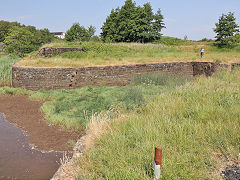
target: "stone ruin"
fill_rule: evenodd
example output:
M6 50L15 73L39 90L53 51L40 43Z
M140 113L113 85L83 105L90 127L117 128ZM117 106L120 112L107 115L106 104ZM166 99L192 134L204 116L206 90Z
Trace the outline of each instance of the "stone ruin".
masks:
M78 51L83 52L83 49L81 48L75 48L59 47L44 47L46 48L42 48L38 53L37 56L52 57L52 56L61 54L67 52L74 51Z

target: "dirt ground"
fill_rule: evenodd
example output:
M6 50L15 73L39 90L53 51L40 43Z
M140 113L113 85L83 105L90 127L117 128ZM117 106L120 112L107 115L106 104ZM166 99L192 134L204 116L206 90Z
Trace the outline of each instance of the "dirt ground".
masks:
M24 130L29 139L29 143L35 145L39 150L50 151L72 151L73 147L69 144L69 140L77 141L84 133L83 131L73 132L67 132L62 130L58 127L54 126L49 126L44 120L43 115L40 111L40 107L43 106L41 102L29 100L28 96L0 96L0 112L4 113L8 121L16 125Z

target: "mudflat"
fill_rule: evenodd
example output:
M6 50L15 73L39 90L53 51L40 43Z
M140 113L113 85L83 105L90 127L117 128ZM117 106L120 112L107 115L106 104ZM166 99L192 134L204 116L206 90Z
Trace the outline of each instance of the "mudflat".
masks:
M44 153L40 151L32 149L28 143L28 139L21 129L14 125L10 123L5 119L4 115L0 113L0 180L16 179L21 180L29 179L30 180L43 180L50 179L57 170L60 165L60 159L64 157L64 153L58 152L50 152Z
M50 151L72 151L72 146L68 143L70 139L71 140L75 141L83 135L84 131L79 131L71 132L62 130L60 127L54 126L49 126L44 119L43 115L40 110L43 103L42 102L30 100L27 96L0 96L0 112L4 114L8 122L12 123L16 125L22 129L28 137L29 144L34 144L39 150Z

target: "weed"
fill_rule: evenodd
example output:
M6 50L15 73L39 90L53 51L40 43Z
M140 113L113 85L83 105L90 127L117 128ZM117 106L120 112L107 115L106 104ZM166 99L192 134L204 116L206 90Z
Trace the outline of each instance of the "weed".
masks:
M18 57L10 56L6 56L4 57L0 57L0 87L3 86L11 86L12 74L12 64L13 64L19 60L19 58Z

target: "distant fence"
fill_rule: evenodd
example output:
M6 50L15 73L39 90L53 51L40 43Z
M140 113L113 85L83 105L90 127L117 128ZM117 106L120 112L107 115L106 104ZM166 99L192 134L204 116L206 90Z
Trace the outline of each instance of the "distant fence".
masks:
M163 63L141 64L129 65L107 66L83 67L70 68L66 67L48 68L50 67L22 67L13 65L12 70L12 81L13 87L24 87L29 90L50 89L67 89L78 88L90 85L97 86L103 85L108 86L123 86L128 84L135 75L139 74L159 72L173 73L179 75L185 75L190 76L203 75L210 76L220 68L228 68L229 65L213 63L214 62L173 62L169 63Z

